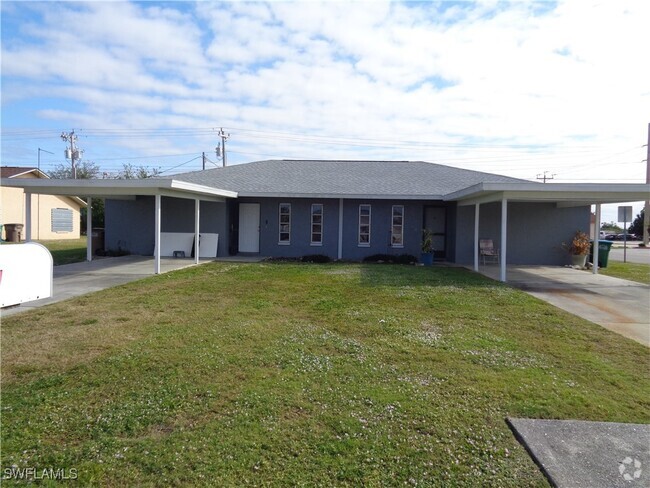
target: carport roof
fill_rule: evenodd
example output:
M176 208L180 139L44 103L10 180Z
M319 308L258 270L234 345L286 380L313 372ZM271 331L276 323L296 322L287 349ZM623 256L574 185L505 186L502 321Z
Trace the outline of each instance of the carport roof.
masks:
M478 203L486 203L504 200L513 201L555 202L559 205L583 205L628 202L645 200L650 197L650 184L638 184L564 183L510 182L495 183L483 182L446 195L444 199L448 201L455 201L460 205L472 205Z
M3 178L1 182L2 186L24 188L26 192L39 194L62 195L75 195L91 197L114 198L142 195L156 195L216 201L221 201L225 198L237 198L237 192L215 188L208 186L171 179L145 179L131 180L97 179L76 180L68 179L15 179Z

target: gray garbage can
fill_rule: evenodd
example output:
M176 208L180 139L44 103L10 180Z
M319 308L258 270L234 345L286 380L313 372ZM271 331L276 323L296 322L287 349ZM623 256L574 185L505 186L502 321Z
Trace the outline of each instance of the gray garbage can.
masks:
M11 224L5 224L6 235L7 237L6 241L17 243L21 241L24 225L20 223L13 223Z
M104 251L105 243L105 235L104 228L93 228L91 233L92 239L92 250L93 254L97 254L98 251Z

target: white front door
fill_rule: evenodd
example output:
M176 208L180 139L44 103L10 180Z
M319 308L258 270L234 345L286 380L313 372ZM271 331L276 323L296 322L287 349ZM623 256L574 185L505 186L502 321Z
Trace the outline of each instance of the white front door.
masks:
M238 248L239 252L258 253L259 249L260 221L260 204L254 203L239 203L239 244Z

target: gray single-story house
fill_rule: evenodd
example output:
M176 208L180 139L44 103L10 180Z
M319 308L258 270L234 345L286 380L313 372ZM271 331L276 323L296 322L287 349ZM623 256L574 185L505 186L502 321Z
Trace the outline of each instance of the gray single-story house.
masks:
M479 239L490 239L500 251L501 278L505 280L506 265L567 265L568 258L560 243L570 240L576 230L589 231L592 204L613 203L647 199L650 192L650 184L546 184L419 161L267 160L146 180L60 180L41 185L25 186L26 192L70 193L105 199L105 249L124 249L134 254L154 255L158 264L160 258L181 249L198 251L195 258L241 255L288 257L321 254L333 259L358 260L373 254L410 254L419 257L423 228L433 232L436 259L454 263L479 265Z

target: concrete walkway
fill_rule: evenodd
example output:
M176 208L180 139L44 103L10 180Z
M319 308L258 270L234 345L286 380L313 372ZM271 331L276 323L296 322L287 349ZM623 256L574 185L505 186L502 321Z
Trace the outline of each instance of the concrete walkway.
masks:
M650 486L650 425L566 420L510 419L506 420L519 441L526 449L548 479L552 486L563 488L587 488L646 487Z
M53 270L53 297L22 304L18 306L0 310L0 318L34 309L42 306L85 294L145 278L153 275L153 258L142 256L124 256L118 257L97 258L90 262L85 261L66 265L56 266ZM184 259L172 258L161 258L161 272L166 272L195 265L193 258ZM211 259L202 259L201 263L213 261Z
M508 266L507 279L509 284L575 315L579 316L647 346L650 347L650 286L638 283L566 267L554 266ZM495 265L480 266L480 273L498 280L499 267Z

